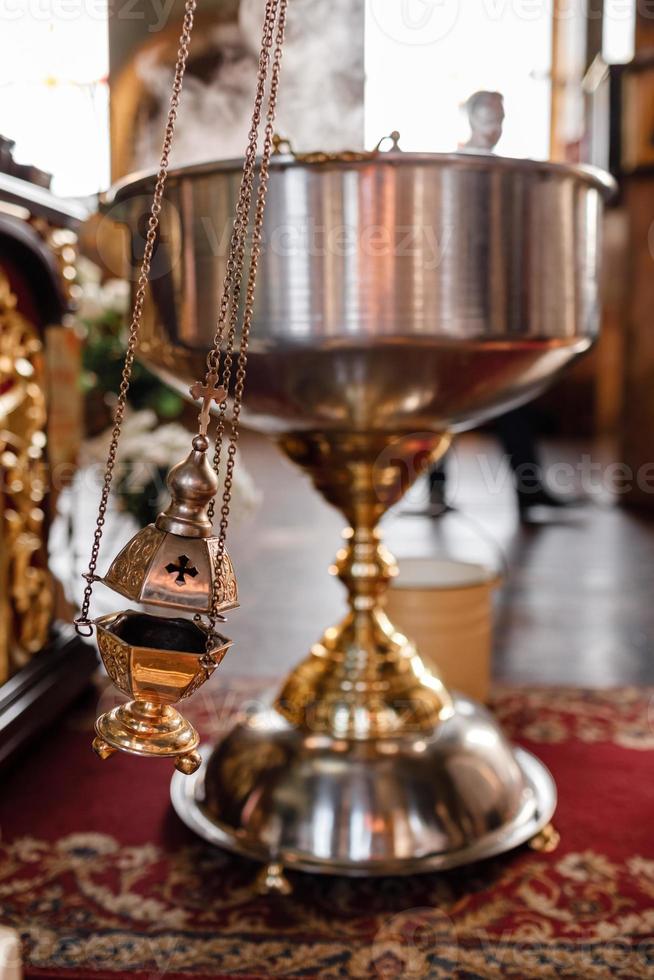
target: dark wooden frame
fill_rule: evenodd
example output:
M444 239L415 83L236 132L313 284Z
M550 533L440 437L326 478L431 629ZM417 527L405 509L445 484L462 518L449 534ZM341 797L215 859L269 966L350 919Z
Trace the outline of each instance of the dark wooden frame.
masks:
M58 623L53 628L51 642L27 664L0 687L0 768L17 758L23 748L60 715L86 688L99 663L95 647L79 639L70 624Z

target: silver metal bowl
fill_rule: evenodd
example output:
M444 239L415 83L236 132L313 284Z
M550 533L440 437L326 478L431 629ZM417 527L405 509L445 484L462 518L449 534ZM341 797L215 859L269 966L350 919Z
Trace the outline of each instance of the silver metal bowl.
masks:
M575 355L587 349L598 332L598 275L602 202L613 186L610 176L587 168L472 154L425 154L390 152L370 159L309 163L282 156L273 157L264 230L265 246L259 273L245 409L248 424L268 433L312 428L408 431L424 428L462 428L532 396ZM180 391L201 374L215 326L215 313L225 271L226 250L239 187L241 160L194 166L170 173L141 351L143 357ZM140 257L154 178L147 175L130 178L115 187L105 207L130 228L133 256Z

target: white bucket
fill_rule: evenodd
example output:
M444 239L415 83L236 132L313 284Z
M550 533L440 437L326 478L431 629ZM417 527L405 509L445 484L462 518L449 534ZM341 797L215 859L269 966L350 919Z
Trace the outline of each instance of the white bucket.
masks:
M447 686L482 701L487 700L490 691L493 618L492 594L500 579L497 573L481 565L451 560L414 558L399 560L399 574L392 582L388 593L387 613L394 625L414 642L427 666L437 671Z

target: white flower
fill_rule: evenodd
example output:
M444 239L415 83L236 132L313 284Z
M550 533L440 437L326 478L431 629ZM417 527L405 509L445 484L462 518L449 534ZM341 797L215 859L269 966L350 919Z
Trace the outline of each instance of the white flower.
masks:
M119 279L112 279L102 282L102 270L86 257L80 256L77 263L77 284L79 288L79 297L77 307L77 317L82 320L96 320L101 318L107 313L124 314L128 311L131 291L129 282Z
M131 291L129 281L118 279L110 279L102 285L101 294L101 302L106 310L120 314L125 314L129 310Z
M138 492L155 480L160 479L160 470L168 470L187 456L191 448L192 434L178 423L159 424L155 412L149 409L137 412L128 412L124 421L118 456L118 470L125 475L125 485L131 493ZM231 499L231 516L234 523L239 523L248 518L260 505L261 495L238 454L236 462ZM86 442L83 449L83 465L103 464L107 456L111 438L111 428L99 436ZM222 455L219 483L218 499L222 495L227 449L226 444ZM160 507L166 507L169 498L163 485L160 489ZM209 457L213 458L213 450L209 449Z
M84 255L79 255L76 261L77 282L84 288L89 285L100 285L102 278L102 271L100 267Z
M103 313L105 312L102 301L102 290L99 284L95 283L87 283L81 287L81 292L77 307L77 317L81 320L96 320L102 317Z

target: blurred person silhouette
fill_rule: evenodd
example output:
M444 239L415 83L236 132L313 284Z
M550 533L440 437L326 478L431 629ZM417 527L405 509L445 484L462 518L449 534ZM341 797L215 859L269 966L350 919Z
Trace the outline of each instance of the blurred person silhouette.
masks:
M534 432L531 413L528 407L521 407L499 417L492 424L492 429L502 444L512 471L520 517L525 522L529 521L535 508L559 508L580 503L579 497L559 498L546 487L544 468ZM505 114L503 95L498 92L481 90L472 94L463 105L468 121L470 132L468 140L459 146L459 152L492 154L502 135ZM431 469L429 476L429 515L437 517L449 510L446 498L446 457Z
M570 506L579 506L584 500L575 495L564 499L556 495L547 488L545 467L534 434L531 412L528 407L521 407L499 417L489 427L498 438L503 448L512 473L520 517L523 522L529 523L534 516L533 510L544 508L560 508ZM438 517L450 510L447 500L447 485L446 456L429 471L429 516Z
M503 96L498 92L481 90L474 93L466 100L462 107L467 116L470 133L468 140L459 146L459 151L477 153L493 153L495 147L502 136L505 113Z

